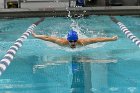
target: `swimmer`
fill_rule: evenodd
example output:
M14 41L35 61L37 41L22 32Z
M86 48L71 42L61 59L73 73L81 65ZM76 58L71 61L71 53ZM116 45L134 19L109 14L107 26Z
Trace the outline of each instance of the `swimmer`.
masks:
M65 38L61 38L52 36L42 35L37 35L33 30L32 32L32 36L39 39L55 43L61 46L68 46L73 49L74 47L75 49L77 45L80 46L85 46L93 43L102 42L116 41L118 38L117 36L109 37L104 37L90 38L83 38L79 39L78 36L77 32L73 30L71 30L68 32L67 39Z

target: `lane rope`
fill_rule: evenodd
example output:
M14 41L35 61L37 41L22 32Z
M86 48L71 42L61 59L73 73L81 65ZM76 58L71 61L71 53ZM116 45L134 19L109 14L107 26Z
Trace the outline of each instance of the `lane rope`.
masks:
M128 38L133 42L139 47L140 47L140 39L138 38L130 31L128 29L122 22L118 21L115 17L112 16L110 17L113 22L114 22L118 25L119 25L120 28L124 33L127 37Z
M16 40L15 42L9 49L5 55L0 62L0 77L2 74L10 64L14 57L19 48L22 46L24 40L26 40L30 34L31 34L33 30L37 25L43 21L44 21L45 18L41 18L41 19L34 23L30 26L28 28L21 36L21 37Z

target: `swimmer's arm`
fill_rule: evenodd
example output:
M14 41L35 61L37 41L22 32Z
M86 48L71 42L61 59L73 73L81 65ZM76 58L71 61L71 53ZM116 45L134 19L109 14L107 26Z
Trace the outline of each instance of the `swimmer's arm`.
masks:
M36 33L32 32L32 36L39 39L52 42L55 43L59 45L66 45L67 44L67 40L66 39L54 37L45 35L37 35Z
M96 38L92 38L82 39L80 40L83 45L86 45L99 42L103 42L114 41L118 39L118 37L116 36L114 36L110 38L106 37Z
M50 36L44 35L37 35L36 33L32 32L32 36L39 39L46 40L48 40L46 39Z

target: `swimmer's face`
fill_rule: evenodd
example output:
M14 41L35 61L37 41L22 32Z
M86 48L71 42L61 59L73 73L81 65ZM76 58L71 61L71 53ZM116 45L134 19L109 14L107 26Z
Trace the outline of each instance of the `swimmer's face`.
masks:
M76 48L77 40L70 40L69 42L69 46L72 48Z

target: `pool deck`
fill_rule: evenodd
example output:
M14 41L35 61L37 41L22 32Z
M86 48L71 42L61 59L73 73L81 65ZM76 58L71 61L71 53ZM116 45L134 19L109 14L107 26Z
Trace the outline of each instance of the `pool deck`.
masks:
M64 17L68 15L68 11L70 11L71 15L74 17L76 17L80 15L84 16L95 15L140 15L140 6L114 6L98 7L70 7L72 8L67 7L67 8L64 6L61 7L59 6L55 7L37 7L39 8L35 7L21 8L9 9L5 9L1 8L0 11L0 18L18 18L35 17L51 17L53 16Z

